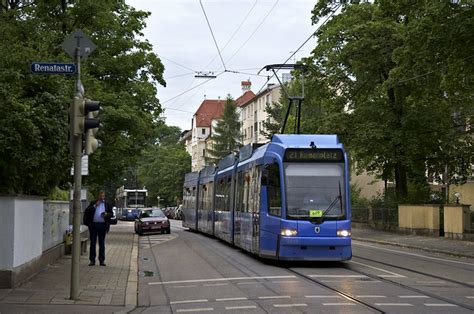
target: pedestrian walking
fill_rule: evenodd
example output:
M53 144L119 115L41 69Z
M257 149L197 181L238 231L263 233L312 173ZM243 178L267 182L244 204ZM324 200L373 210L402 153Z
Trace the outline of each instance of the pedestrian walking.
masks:
M109 230L110 226L110 219L113 215L112 207L109 203L105 202L105 191L100 191L96 200L92 201L86 209L84 213L84 224L89 227L90 243L90 250L89 257L90 261L89 266L94 266L96 258L96 244L98 239L99 249L99 262L101 266L106 266L105 261L105 240L106 234Z

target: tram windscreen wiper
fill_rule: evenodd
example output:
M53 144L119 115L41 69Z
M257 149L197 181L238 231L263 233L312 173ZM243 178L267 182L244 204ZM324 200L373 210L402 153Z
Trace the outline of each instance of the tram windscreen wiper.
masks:
M329 208L325 209L320 218L321 218L325 217L328 212L337 204L337 202L338 200L341 207L341 212L342 210L342 197L340 181L338 182L339 190L339 194L331 203L328 207Z

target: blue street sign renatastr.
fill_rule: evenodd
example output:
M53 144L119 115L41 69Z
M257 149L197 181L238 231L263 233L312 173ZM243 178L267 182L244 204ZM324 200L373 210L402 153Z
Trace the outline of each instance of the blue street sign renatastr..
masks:
M32 62L30 67L31 73L36 74L75 74L76 72L76 67L75 63L54 63L36 62Z

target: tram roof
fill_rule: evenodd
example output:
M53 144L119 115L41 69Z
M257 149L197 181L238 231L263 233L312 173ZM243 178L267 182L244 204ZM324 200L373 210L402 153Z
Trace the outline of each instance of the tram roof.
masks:
M317 147L315 148L322 147L326 148L331 147L335 147L339 148L343 146L339 141L338 136L333 134L274 134L271 141L273 143L278 143L288 147L303 148L311 147L312 143Z

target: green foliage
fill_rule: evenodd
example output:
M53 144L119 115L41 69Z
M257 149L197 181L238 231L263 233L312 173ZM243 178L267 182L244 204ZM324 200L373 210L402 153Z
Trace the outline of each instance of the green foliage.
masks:
M265 107L265 111L270 118L263 122L263 129L259 132L269 140L274 134L278 134L280 133L284 118L283 110L283 106L278 102L274 102L271 104L266 103Z
M350 193L351 205L352 207L363 208L367 208L369 204L369 200L363 196L362 196L361 192L361 188L359 187L355 184L351 184L350 187Z
M68 106L73 92L74 78L56 75L36 76L28 73L28 62L33 61L55 61L72 62L71 58L63 52L60 45L72 31L78 28L83 30L98 47L87 59L82 60L81 76L87 98L101 101L103 110L100 115L103 126L97 135L104 145L89 158L90 174L85 183L93 190L104 188L109 192L121 184L121 170L137 163L137 153L156 141L156 126L161 109L156 94L156 84L166 84L162 78L163 66L148 41L141 38L148 12L137 11L122 1L95 1L89 0L71 2L61 1L37 1L25 6L14 6L15 2L0 14L0 37L2 41L0 48L0 105L3 113L0 122L0 194L33 194L48 195L52 188L70 179L68 172L72 162L68 154Z
M373 3L344 4L341 13L333 17L318 33L318 45L313 51L311 58L304 60L311 70L306 78L307 86L306 107L313 112L314 118L306 132L337 133L348 148L355 159L359 168L379 174L382 179L394 179L396 183L396 197L399 201L425 197L426 172L442 173L447 164L452 182L465 180L474 160L472 129L467 127L472 119L474 94L472 90L474 75L474 66L470 59L474 54L473 42L474 38L467 30L473 28L472 4L455 4L448 1L423 1L412 3L389 0L380 0ZM334 8L332 1L318 1L313 11L313 21L317 22Z
M69 191L67 190L63 190L58 187L54 187L54 188L51 192L48 197L48 200L69 201Z
M224 111L221 119L219 119L212 135L211 138L213 142L212 149L209 149L210 157L211 162L215 163L232 152L237 151L241 145L240 140L241 136L240 131L240 124L238 115L236 111L236 106L232 97L228 94L224 107Z
M149 192L149 201L153 204L157 197L160 196L160 205L165 206L174 206L182 201L182 188L185 174L191 171L191 157L186 151L182 144L174 144L168 143L154 145L148 148L143 152L142 157L139 162L139 173L140 180L147 188Z

